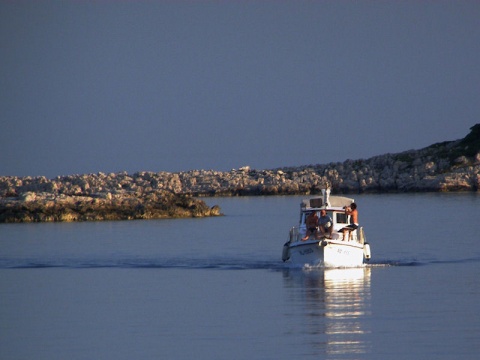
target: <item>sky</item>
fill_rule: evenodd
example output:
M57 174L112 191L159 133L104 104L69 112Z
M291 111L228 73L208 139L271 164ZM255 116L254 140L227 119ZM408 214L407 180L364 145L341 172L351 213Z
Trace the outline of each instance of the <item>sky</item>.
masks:
M330 163L422 148L435 143L463 138L480 119L480 1L346 1L265 1L126 1L102 0L26 1L0 0L0 176L56 176L104 172L217 170L227 171L245 166L260 169Z

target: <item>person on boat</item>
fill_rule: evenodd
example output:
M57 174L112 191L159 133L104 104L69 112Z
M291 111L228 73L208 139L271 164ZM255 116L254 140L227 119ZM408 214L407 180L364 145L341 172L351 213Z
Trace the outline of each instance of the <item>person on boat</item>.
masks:
M357 207L356 203L352 203L349 207L345 207L345 214L351 216L351 224L345 227L341 230L343 233L343 240L347 240L346 236L348 232L348 240L352 240L352 232L357 229L359 225L358 220L358 214Z
M316 211L312 211L308 216L306 220L306 225L307 229L306 234L304 238L302 238L302 241L309 240L307 239L311 236L310 235L314 234L315 238L317 238L318 226L318 222L319 220Z
M318 221L319 227L319 229L322 235L322 237L325 237L328 232L328 238L331 239L332 237L333 226L333 222L332 218L328 215L327 214L326 210L322 209L320 213L320 217Z

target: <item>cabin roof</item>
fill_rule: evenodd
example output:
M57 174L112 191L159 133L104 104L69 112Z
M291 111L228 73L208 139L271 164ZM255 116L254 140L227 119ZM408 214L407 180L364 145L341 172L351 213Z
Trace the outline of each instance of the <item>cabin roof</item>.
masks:
M321 196L311 198L302 200L301 207L304 209L308 209L313 210L311 209L332 208L341 208L351 205L355 199L341 196L329 196L329 200L330 206L326 206L322 196Z

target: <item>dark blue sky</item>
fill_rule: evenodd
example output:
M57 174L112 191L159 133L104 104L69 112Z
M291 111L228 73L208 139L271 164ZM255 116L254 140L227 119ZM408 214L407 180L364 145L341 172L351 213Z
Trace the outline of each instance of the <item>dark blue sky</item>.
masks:
M480 119L480 1L78 1L0 1L0 175L44 175L48 177L71 174L126 171L179 171L195 169L228 170L246 165L259 169L340 161L421 148L437 142L462 138Z

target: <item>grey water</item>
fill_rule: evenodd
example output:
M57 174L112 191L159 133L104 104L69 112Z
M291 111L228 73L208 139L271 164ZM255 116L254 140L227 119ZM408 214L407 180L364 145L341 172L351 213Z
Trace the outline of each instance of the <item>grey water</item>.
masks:
M360 220L372 249L372 261L360 269L301 269L281 262L281 251L290 227L296 224L301 196L223 198L206 198L208 205L220 205L225 216L216 218L111 222L0 225L0 359L345 359L477 359L480 352L480 195L471 193L451 194L414 194L356 195Z

